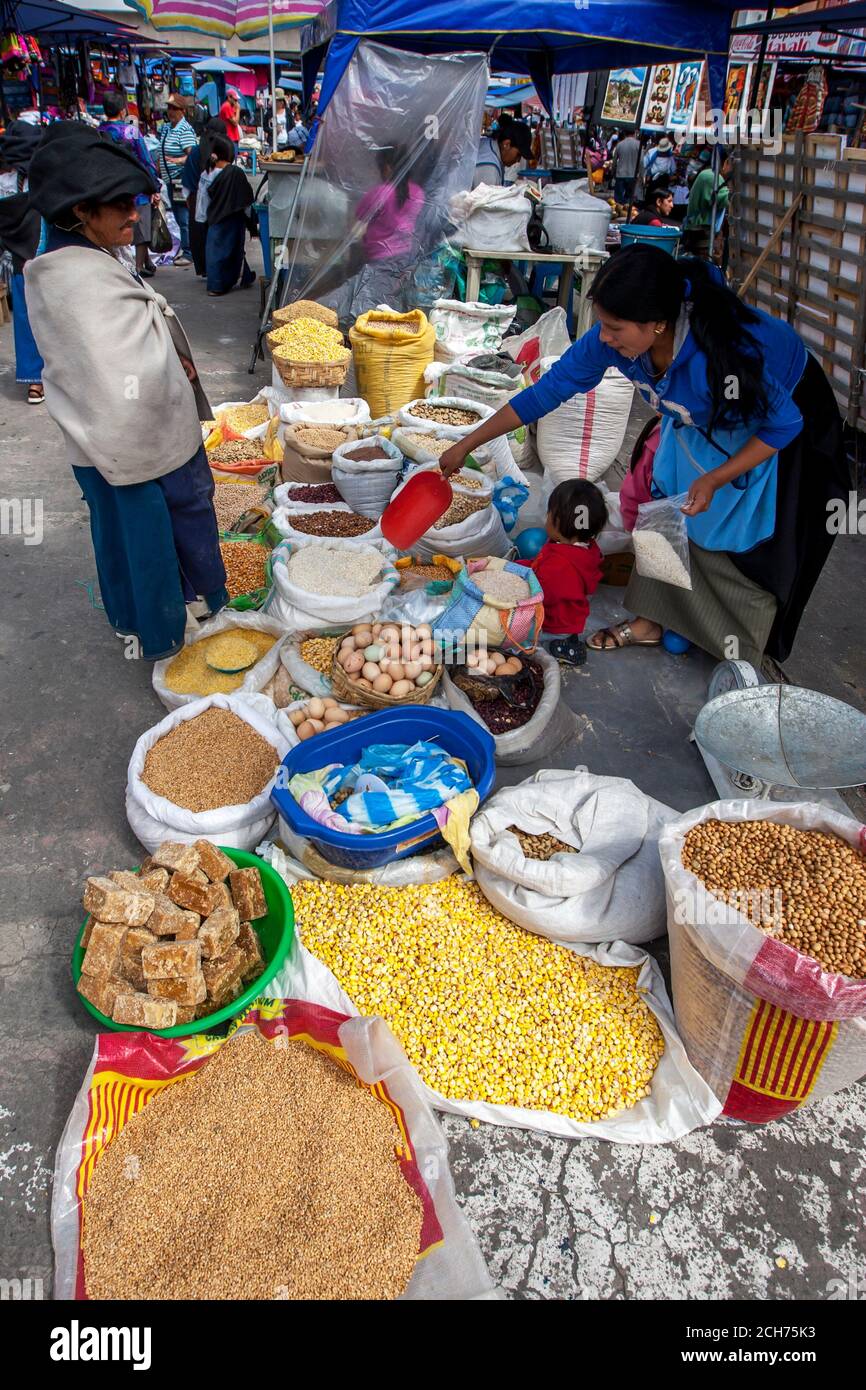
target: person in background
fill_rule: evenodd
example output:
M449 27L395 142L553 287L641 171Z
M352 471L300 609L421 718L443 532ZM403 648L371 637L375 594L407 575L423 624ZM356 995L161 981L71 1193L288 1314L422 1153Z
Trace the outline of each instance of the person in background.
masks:
M548 539L535 559L529 563L544 591L543 638L555 658L575 667L586 661L586 646L582 638L589 612L589 600L601 580L603 557L596 540L607 520L607 509L601 491L592 483L578 478L559 483L550 494L545 526Z
M677 225L672 218L674 196L665 177L649 184L642 205L631 221L632 225L646 225L660 227Z
M156 192L156 180L125 145L88 130L74 138L60 127L50 128L30 165L30 198L49 226L46 250L26 267L26 291L45 364L46 408L64 436L69 463L87 503L101 599L107 618L119 636L137 638L140 655L150 661L170 656L182 648L190 604L198 600L213 614L228 600L213 503L214 481L202 443L200 420L213 415L200 384L186 335L163 297L123 265L116 253L132 243L139 194Z
M19 384L26 385L28 404L40 405L44 399L42 380L43 363L31 328L25 294L24 268L38 253L42 238L42 223L38 212L31 207L27 190L27 180L30 163L43 138L43 128L20 119L11 123L0 139L0 165L10 173L9 193L0 200L0 248L11 256L12 270L10 284L16 380Z
M279 86L274 88L274 103L276 127L276 147L278 151L287 149L290 125L285 90ZM270 104L267 105L264 126L265 137L268 148L273 149L273 138L274 120L271 113Z
M478 149L472 187L482 184L500 186L505 182L504 170L517 164L521 159L530 160L532 152L532 140L530 128L525 122L516 120L508 116L503 116L492 134L482 136Z
M633 195L638 171L640 155L640 144L635 134L622 129L612 156L610 174L613 181L614 200L619 204L629 203Z
M199 195L203 171L207 182L213 178L214 173L210 166L214 136L226 136L225 122L219 117L209 119L198 144L190 149L182 176L183 186L187 193L187 202L189 218L189 240L195 274L202 279L206 274L207 205L205 200L201 211Z
M91 116L87 109L87 104L85 100L82 96L77 96L69 105L67 111L67 118L71 120L75 120L95 129L100 124L95 118Z
M120 93L110 92L102 99L105 118L100 127L101 132L118 142L126 145L145 167L158 179L158 173L146 144L129 119L126 97ZM133 242L135 249L137 273L149 278L155 274L155 268L150 259L151 215L152 204L159 201L160 196L157 192L151 196L140 194L137 199L139 217L134 229Z
M255 281L255 275L247 263L244 252L246 230L255 235L257 228L250 211L254 198L249 181L235 163L235 146L228 136L216 135L213 139L210 165L217 175L207 184L207 239L206 243L207 291L210 296L225 295L240 282L240 288L249 288Z
M376 154L381 181L361 197L356 209L356 221L365 225L361 244L366 262L391 261L415 257L415 228L424 205L424 190L410 179L406 152L396 147L387 147Z
M169 97L167 108L167 121L159 132L160 147L159 170L168 187L171 207L179 228L181 243L181 254L172 262L176 266L186 266L190 265L189 219L186 190L183 185L182 176L189 150L198 143L194 130L186 118L186 100L182 95L175 93Z
M677 160L674 144L668 136L663 136L653 148L648 151L644 158L643 164L644 176L647 181L654 182L663 178L672 181L677 171Z
M288 146L297 150L304 150L309 140L310 131L303 119L301 108L297 101L291 101L290 108Z
M719 153L720 172L715 204L716 212L716 224L712 238L710 232L710 223L712 215L715 174L712 166L706 167L698 173L691 187L684 222L683 250L696 255L717 257L720 250L718 239L729 203L730 193L727 181L733 172L733 156L722 149Z
M237 148L241 138L241 129L239 121L240 115L240 103L238 93L233 89L228 89L226 99L220 107L219 116L225 121L227 136Z

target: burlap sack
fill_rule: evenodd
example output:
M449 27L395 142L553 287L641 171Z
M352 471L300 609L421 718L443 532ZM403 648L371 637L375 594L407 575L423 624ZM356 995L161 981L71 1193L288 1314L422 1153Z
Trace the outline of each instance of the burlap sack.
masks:
M282 478L284 482L310 483L331 483L331 463L333 450L312 448L297 438L298 430L310 429L310 425L286 425L284 429L284 442L282 468ZM340 426L345 435L344 444L356 439L360 436L357 428Z

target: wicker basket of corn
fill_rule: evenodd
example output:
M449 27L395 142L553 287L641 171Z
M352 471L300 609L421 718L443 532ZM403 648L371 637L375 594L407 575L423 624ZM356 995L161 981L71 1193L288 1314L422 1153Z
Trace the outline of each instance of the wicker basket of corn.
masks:
M291 349L290 355L297 360L317 361L326 356L332 356L334 347L343 347L344 339L340 330L313 318L301 316L288 323L273 328L266 336L266 342L272 353L279 347Z
M318 362L304 362L291 359L285 353L285 349L279 348L272 353L274 364L284 385L290 387L313 387L342 386L345 380L352 354L349 350L342 348L335 350L340 355L333 360Z
M276 327L285 325L299 318L306 317L318 320L326 325L336 329L338 325L338 317L334 310L310 300L301 299L282 308L274 310L272 314L272 323Z

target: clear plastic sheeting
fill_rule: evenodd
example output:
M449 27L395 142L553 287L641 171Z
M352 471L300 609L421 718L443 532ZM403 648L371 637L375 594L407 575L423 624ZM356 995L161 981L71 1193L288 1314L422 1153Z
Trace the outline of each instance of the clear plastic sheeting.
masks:
M362 42L357 48L322 121L301 178L296 210L291 219L285 301L310 297L335 309L344 328L362 313L383 304L402 312L429 305L452 290L457 259L447 240L453 228L448 206L454 194L471 186L481 128L488 77L487 59L478 53L429 56L395 50L376 43Z

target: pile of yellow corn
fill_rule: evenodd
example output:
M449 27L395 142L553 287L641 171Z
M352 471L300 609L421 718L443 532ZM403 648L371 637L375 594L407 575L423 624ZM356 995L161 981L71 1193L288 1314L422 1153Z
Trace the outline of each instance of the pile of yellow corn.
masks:
M269 337L272 348L277 348L282 359L300 362L330 362L343 359L343 337L340 331L310 317L301 317L273 330Z
M637 968L605 968L517 927L492 908L475 884L455 876L436 884L391 889L367 885L340 885L321 880L300 882L291 889L302 944L329 967L362 1015L380 1015L388 1022L424 1081L446 1098L551 1111L583 1122L609 1117L645 1097L665 1045L658 1023L636 988Z

